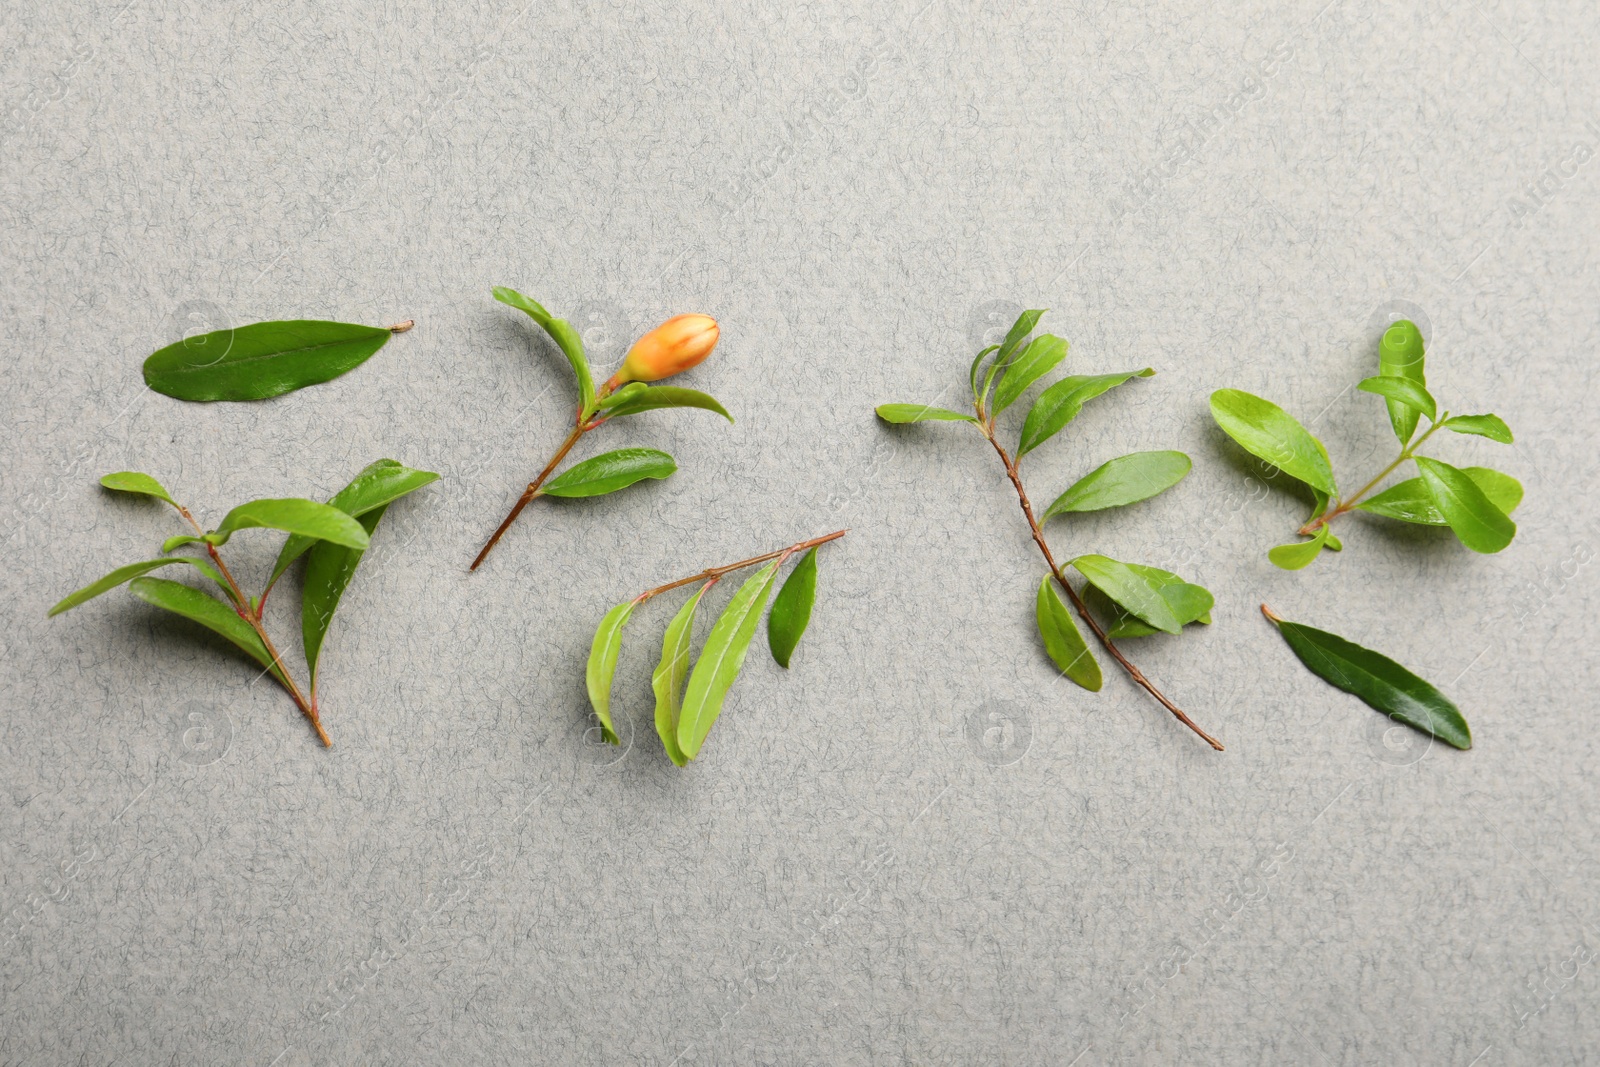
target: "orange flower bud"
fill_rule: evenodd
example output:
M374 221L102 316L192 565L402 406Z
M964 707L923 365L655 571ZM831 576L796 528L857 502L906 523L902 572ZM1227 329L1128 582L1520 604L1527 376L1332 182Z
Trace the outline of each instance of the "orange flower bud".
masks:
M622 367L605 385L608 392L630 382L653 382L692 368L708 357L719 339L719 328L715 318L702 314L682 314L671 318L640 338L629 351Z

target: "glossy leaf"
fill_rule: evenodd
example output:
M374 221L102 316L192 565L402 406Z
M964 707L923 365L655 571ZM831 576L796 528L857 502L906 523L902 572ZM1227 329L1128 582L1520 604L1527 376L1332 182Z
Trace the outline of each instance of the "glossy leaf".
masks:
M906 424L924 421L957 421L976 422L977 420L972 416L942 408L915 404L883 404L876 409L876 413L880 419L893 424Z
M1088 554L1076 558L1070 562L1090 582L1130 613L1160 631L1171 634L1180 633L1183 625L1161 591L1163 583L1152 577L1148 569L1123 563L1098 554Z
M282 671L274 662L255 630L230 605L198 589L170 580L140 576L130 583L130 591L146 602L197 622L225 638L243 650L287 687L288 683Z
M1041 521L1058 514L1093 511L1122 506L1151 498L1178 483L1191 469L1191 462L1185 454L1175 451L1151 451L1130 454L1110 460L1071 486L1049 506L1041 517Z
M1327 543L1330 535L1330 527L1324 523L1310 540L1282 545L1272 548L1268 553L1270 561L1279 568L1292 571L1302 569L1315 560Z
M737 677L767 601L776 573L778 562L774 560L741 586L714 625L689 678L680 714L678 740L683 755L690 760L696 757L709 731L721 712L726 695Z
M1006 337L1000 346L986 375L981 398L987 399L998 375L1004 374L1023 341L1027 338L1045 312L1042 308L1022 312L1009 330Z
M1425 386L1424 359L1424 342L1419 329L1411 320L1399 320L1389 327L1380 340L1379 353L1380 376L1405 378L1415 382L1419 386ZM1393 430L1402 444L1407 443L1415 432L1418 420L1418 408L1404 401L1386 397L1386 406Z
M697 408L720 414L731 423L734 419L719 402L708 394L696 390L673 386L652 386L644 389L625 402L619 403L609 410L608 417L621 417L664 408ZM617 394L624 392L636 382L632 383Z
M1492 502L1472 478L1460 469L1431 458L1415 457L1424 487L1434 507L1443 517L1462 544L1479 553L1495 553L1507 547L1515 536L1516 524Z
M1098 692L1103 682L1099 665L1082 637L1070 610L1055 590L1055 578L1046 574L1041 583L1036 598L1036 623L1047 652L1058 670L1085 689Z
M1456 433L1478 435L1503 444L1513 444L1512 431L1499 416L1491 414L1453 416L1442 424L1444 428Z
M107 474L100 479L100 484L108 489L151 496L178 508L177 503L157 480L150 476L139 472L126 471Z
M314 541L310 547L301 602L303 648L309 669L311 689L315 692L320 651L337 607L364 554L362 549L351 548L325 541ZM370 537L385 513L388 505L384 504L360 514L357 520Z
M630 382L614 392L597 400L596 406L598 410L605 411L630 401L644 392L649 388L645 382Z
M1069 376L1051 385L1037 398L1025 419L1017 452L1018 458L1045 442L1078 415L1084 404L1134 377L1150 377L1156 372L1148 367L1138 371L1086 376Z
M1391 403L1399 403L1427 416L1431 422L1437 418L1437 406L1433 397L1421 383L1408 377L1381 375L1367 378L1358 383L1357 389L1384 397Z
M1000 345L991 345L980 351L971 364L969 375L972 392L976 402L978 395L977 379L980 368L986 356L998 351Z
M604 740L609 744L620 745L620 739L614 727L610 709L611 688L619 654L623 627L631 615L636 605L631 601L612 607L603 618L593 638L586 669L586 685L591 705L602 726Z
M206 544L204 537L186 534L180 534L168 538L163 541L161 548L162 553L169 553L180 547L190 544Z
M1044 334L1034 339L1017 356L996 388L992 410L996 415L1007 409L1035 382L1062 362L1068 351L1068 341L1054 335Z
M328 501L329 505L356 519L378 508L384 508L395 500L439 479L438 473L410 468L392 459L378 459L362 470L355 478ZM273 585L289 566L315 543L316 538L301 534L293 534L285 541L275 564L268 585Z
M582 409L586 414L596 409L596 393L592 373L577 332L567 321L553 317L540 303L508 287L494 287L493 295L496 300L526 313L549 335L568 360L578 382Z
M1295 478L1331 497L1337 495L1337 488L1328 455L1323 445L1296 420L1276 404L1238 389L1223 389L1212 393L1210 404L1213 418L1222 429L1247 451Z
M1130 569L1145 577L1157 588L1172 610L1174 617L1182 624L1195 623L1210 624L1214 598L1204 587L1186 581L1174 573L1148 565L1126 564ZM1084 588L1084 598L1090 607L1109 621L1107 635L1114 639L1146 636L1161 632L1131 614L1091 583Z
M192 557L169 557L160 559L143 561L123 566L71 594L52 607L47 614L49 618L78 606L123 584L159 568L178 563L191 565L220 585L225 584L221 576L208 561Z
M331 380L357 367L380 349L393 335L390 329L319 320L291 320L258 323L186 338L147 357L143 369L145 382L155 391L186 401L245 401L265 399Z
M812 546L805 554L787 578L774 599L768 618L769 648L778 664L787 669L792 655L807 627L813 606L817 581L816 547Z
M627 448L605 453L576 464L547 482L541 491L541 495L569 498L583 498L607 494L628 487L643 479L665 479L677 470L674 460L667 453L647 448Z
M666 629L661 658L652 675L652 688L656 699L655 712L656 728L670 760L680 768L689 761L679 746L677 734L681 711L681 696L689 668L693 621L698 605L706 591L716 583L715 579L703 585L678 611Z
M1420 475L1401 482L1357 505L1359 509L1383 516L1417 524L1444 526L1450 525L1436 507ZM1523 487L1515 478L1493 469L1481 467L1460 468L1479 487L1498 510L1508 515L1519 505L1523 497Z
M1470 730L1458 708L1429 683L1386 656L1322 630L1276 618L1268 614L1291 649L1310 670L1334 686L1358 697L1376 710L1459 749L1471 748Z
M224 545L234 532L251 528L270 528L303 535L316 540L325 540L355 548L367 548L368 534L352 517L335 507L306 499L286 498L282 499L260 499L242 504L230 511L216 530L206 535L205 540L214 545Z

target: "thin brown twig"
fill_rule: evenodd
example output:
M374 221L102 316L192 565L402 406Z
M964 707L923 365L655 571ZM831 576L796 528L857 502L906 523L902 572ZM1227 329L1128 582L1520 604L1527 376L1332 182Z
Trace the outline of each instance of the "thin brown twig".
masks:
M703 580L716 580L731 572L773 559L787 556L841 538L848 532L847 528L826 535L799 542L790 546L720 567L709 568L694 575L665 584L646 591L632 599L635 605L641 604L658 595Z
M538 495L540 488L585 432L599 423L579 423L573 429L555 454L536 478L529 485L503 521L483 547L469 568L475 571L527 505Z

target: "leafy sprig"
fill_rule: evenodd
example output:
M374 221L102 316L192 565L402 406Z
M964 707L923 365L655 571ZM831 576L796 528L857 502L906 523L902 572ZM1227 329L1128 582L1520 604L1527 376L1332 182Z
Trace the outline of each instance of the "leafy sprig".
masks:
M1098 691L1103 683L1100 668L1062 599L1060 593L1125 673L1203 740L1220 752L1224 746L1202 729L1131 662L1113 640L1162 632L1178 635L1189 622L1209 623L1213 598L1207 590L1160 568L1123 562L1095 553L1080 554L1065 561L1086 580L1081 592L1073 586L1044 536L1042 524L1054 517L1129 505L1154 497L1182 480L1191 467L1189 457L1176 451L1137 452L1101 464L1061 493L1042 515L1036 514L1020 475L1021 458L1063 430L1091 400L1131 380L1153 376L1153 369L1063 377L1040 392L1024 419L1014 454L997 438L997 418L1066 359L1068 343L1051 333L1030 337L1045 311L1028 309L1019 316L1001 343L984 348L973 360L969 374L974 414L916 404L883 404L876 409L880 418L895 425L940 420L970 424L992 446L1013 486L1033 538L1049 568L1035 595L1035 621L1047 653L1060 671L1085 689Z
M284 687L325 745L332 744L320 721L317 688L322 649L332 617L383 515L392 502L438 479L437 473L412 469L388 458L370 465L326 504L299 498L253 500L232 509L215 529L207 530L155 478L135 471L104 475L100 484L109 489L148 496L172 506L194 532L168 538L162 545L162 557L122 566L58 602L48 614L55 616L126 583L138 598L205 626L245 651ZM291 675L262 621L268 597L286 570L302 555L308 556L301 605L302 642L308 670L308 685L304 690ZM275 529L289 534L260 596L248 596L218 551L238 531L254 528ZM170 579L147 577L150 572L175 564L188 564L222 590L222 597ZM165 555L191 545L205 555Z

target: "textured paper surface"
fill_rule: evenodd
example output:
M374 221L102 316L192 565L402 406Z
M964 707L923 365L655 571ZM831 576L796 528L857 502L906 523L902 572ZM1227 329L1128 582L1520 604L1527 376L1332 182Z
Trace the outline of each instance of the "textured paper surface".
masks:
M1600 1059L1600 882L1596 878L1595 246L1600 24L1591 5L1156 5L813 4L753 14L740 5L182 5L12 4L0 18L0 416L3 420L0 733L0 1063L1577 1064ZM1196 467L1177 489L1133 509L1052 522L1056 547L1166 565L1216 592L1215 625L1130 646L1148 673L1229 747L1214 754L1111 668L1098 697L1055 679L1032 628L1040 564L994 455L962 426L885 428L870 413L881 401L959 402L967 363L987 332L1026 306L1072 343L1069 372L1158 368L1102 400L1027 462L1028 485L1043 502L1110 456L1182 448ZM440 472L444 480L391 508L324 648L325 751L283 696L228 650L120 592L47 622L57 598L178 531L170 512L96 488L105 471L148 470L210 521L253 496L326 495L381 455ZM1390 315L1417 316L1431 337L1429 384L1449 408L1503 414L1519 441L1439 440L1441 458L1503 467L1528 486L1513 548L1482 558L1438 532L1352 519L1344 553L1288 575L1264 558L1304 516L1302 500L1262 481L1207 418L1205 395L1225 385L1267 394L1313 425L1351 485L1385 463L1393 447L1380 399L1355 391ZM633 622L617 679L624 750L593 744L582 661L605 608L653 584L848 525L824 552L813 626L786 673L757 645L699 761L679 772L660 753L650 722L649 671L675 601L652 602ZM676 311L708 311L723 323L717 356L681 381L717 394L739 420L661 411L610 429L598 445L666 448L681 472L601 500L535 504L477 575L465 565L563 432L574 392L560 356L488 290L516 286L577 323L607 373L633 335ZM139 361L189 331L292 316L418 325L344 379L259 405L186 405L144 390ZM1258 602L1390 653L1456 698L1474 727L1470 754L1432 748L1302 670L1256 612ZM252 531L228 546L240 570L264 575L278 539ZM297 652L293 595L268 616Z

